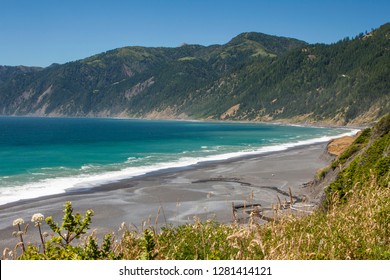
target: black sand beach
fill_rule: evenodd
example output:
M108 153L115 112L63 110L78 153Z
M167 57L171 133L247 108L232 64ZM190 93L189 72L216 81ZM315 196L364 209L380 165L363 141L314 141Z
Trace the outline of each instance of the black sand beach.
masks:
M160 227L169 224L176 225L193 222L194 217L198 217L203 220L208 219L215 219L221 222L232 222L233 218L232 203L238 207L251 204L260 204L262 208L269 208L280 200L289 200L289 187L295 198L307 197L310 203L317 202L310 189L305 184L313 179L316 170L327 165L328 161L322 156L326 147L325 143L292 148L290 150L261 155L210 163L205 163L178 170L167 170L111 184L88 190L78 190L64 194L23 201L0 206L0 249L7 247L11 248L17 243L17 239L12 236L12 232L16 230L12 225L12 221L20 217L31 224L25 239L27 241L38 241L37 231L30 221L33 213L41 213L46 216L53 216L54 220L60 222L63 215L63 206L66 201L71 201L76 212L84 214L87 209L94 209L91 231L96 229L99 234L103 234L116 231L122 222L139 230L148 225ZM44 225L42 230L50 232L48 226Z

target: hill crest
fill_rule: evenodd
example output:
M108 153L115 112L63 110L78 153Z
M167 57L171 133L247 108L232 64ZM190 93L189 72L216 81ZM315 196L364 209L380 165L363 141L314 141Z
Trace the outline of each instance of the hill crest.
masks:
M12 115L109 117L218 119L264 121L280 121L340 125L358 125L371 123L390 110L389 82L390 72L390 24L388 23L368 34L361 33L353 39L344 39L332 45L308 44L299 40L253 32L241 33L225 44L208 46L194 45L184 45L174 48L123 47L102 53L80 60L63 64L54 64L45 68L0 66L0 114ZM237 108L233 114L224 114L232 108Z

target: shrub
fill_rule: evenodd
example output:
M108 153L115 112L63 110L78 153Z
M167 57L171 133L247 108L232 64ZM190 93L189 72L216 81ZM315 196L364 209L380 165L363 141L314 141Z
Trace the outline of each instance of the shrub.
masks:
M49 234L42 234L40 226L44 219L42 213L34 214L32 220L38 228L42 244L42 253L39 247L30 244L25 250L25 245L21 234L20 237L23 248L23 252L19 259L30 260L57 259L65 260L86 259L117 259L121 257L121 254L116 254L113 248L113 240L111 234L105 235L101 246L98 245L97 238L93 235L85 236L86 232L89 228L93 214L93 210L87 210L84 217L78 213L73 215L73 208L71 202L66 202L64 206L64 215L60 226L54 222L52 217L46 218L46 222L54 234L46 243L44 240ZM84 244L72 245L72 241L76 239L84 239ZM21 219L18 219L14 224L20 227Z

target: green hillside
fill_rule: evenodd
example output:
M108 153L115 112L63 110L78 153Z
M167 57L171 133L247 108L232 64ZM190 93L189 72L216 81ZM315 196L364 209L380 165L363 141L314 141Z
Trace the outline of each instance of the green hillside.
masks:
M0 67L0 114L9 115L130 117L147 118L222 119L327 123L332 124L365 124L373 122L390 110L389 78L390 74L390 24L386 24L367 34L361 34L352 39L344 39L332 45L316 44L311 45L295 39L274 36L253 32L240 34L225 45L202 46L198 45L185 45L175 48L126 47L109 51L81 60L60 65L54 64L46 68L12 67Z

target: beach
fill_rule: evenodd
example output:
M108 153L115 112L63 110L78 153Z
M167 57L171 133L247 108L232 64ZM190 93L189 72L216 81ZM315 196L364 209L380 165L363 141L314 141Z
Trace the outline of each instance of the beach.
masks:
M60 222L63 215L63 206L66 201L71 201L75 212L83 214L89 209L93 209L94 214L90 231L95 230L100 235L116 231L123 221L132 229L141 230L146 227L151 226L159 228L168 224L177 225L194 222L194 216L202 220L211 219L221 222L232 222L234 218L232 208L232 203L238 208L250 207L250 205L260 205L261 208L268 209L279 200L284 201L289 200L289 188L296 201L305 197L305 202L316 203L318 198L314 197L311 188L306 185L314 178L315 171L329 163L330 159L324 156L326 143L296 147L283 151L213 162L199 164L179 169L168 169L90 189L79 190L67 193L12 203L0 206L0 231L1 249L14 246L17 242L16 238L11 235L16 229L12 227L12 221L18 218L22 218L31 224L25 239L28 242L38 242L38 236L30 221L33 213L41 213L46 216L53 216L54 220ZM47 225L43 225L43 231L51 232Z

